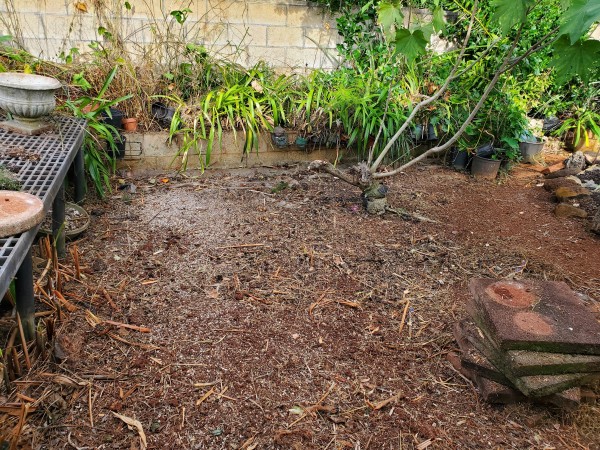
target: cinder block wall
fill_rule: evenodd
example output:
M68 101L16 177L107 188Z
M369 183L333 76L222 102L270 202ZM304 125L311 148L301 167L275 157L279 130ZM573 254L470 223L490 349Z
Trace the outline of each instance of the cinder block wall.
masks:
M169 49L174 41L204 45L212 53L218 53L248 67L262 59L281 71L302 71L315 68L332 68L338 64L338 56L335 48L338 39L334 18L318 7L310 6L304 0L249 0L245 1L223 0L129 0L127 9L124 0L0 0L0 34L12 34L29 52L46 59L58 60L61 53L68 53L71 48L78 48L81 53L90 51L89 45L94 41L102 43L105 38L97 31L101 26L122 39L128 52L135 58L170 58ZM179 24L170 12L190 10L185 23Z

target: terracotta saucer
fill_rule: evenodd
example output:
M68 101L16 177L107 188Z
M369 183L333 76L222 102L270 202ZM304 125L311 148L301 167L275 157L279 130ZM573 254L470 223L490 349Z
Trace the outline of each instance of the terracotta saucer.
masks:
M37 197L27 193L12 191L0 191L0 238L15 235L26 231L41 223L45 216L43 202Z

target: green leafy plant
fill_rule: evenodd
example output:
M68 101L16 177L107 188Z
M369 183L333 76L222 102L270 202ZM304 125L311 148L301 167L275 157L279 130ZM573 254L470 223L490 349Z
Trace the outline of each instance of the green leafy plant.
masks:
M600 113L597 112L591 109L580 108L573 113L570 117L566 118L555 133L557 136L561 136L571 141L573 146L577 146L582 142L588 147L590 144L589 140L592 135L596 137L596 139L600 139Z
M221 147L224 130L232 130L237 139L238 130L244 134L243 152L248 153L258 148L258 140L260 131L270 132L276 124L284 124L291 102L289 90L291 79L284 76L275 77L272 71L262 62L247 70L233 64L226 64L221 67L220 77L223 81L222 85L205 93L193 102L194 107L180 98L172 96L158 96L178 105L170 129L171 140L175 135L180 136L182 143L176 157L182 157L184 170L191 154L198 154L201 168L206 167L210 162L215 145Z
M108 100L104 97L118 70L116 65L108 74L96 96L82 96L74 100L67 100L64 105L74 116L87 120L87 127L83 145L85 169L95 188L98 195L102 198L111 190L110 178L115 169L115 155L117 151L117 141L119 133L112 125L106 124L103 120L103 116L112 117L109 108L132 97L129 95L123 96L113 100ZM76 82L79 87L86 87L90 84L80 76Z

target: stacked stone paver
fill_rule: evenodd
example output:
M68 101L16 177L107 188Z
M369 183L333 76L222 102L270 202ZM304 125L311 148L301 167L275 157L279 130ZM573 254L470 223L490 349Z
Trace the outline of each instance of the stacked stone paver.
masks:
M510 403L520 401L529 401L552 404L567 408L577 407L581 398L581 387L600 379L600 323L588 304L564 283L558 282L473 279L469 286L472 296L466 306L470 317L456 324L454 332L461 351L459 360L454 362L478 387L484 398L493 403Z

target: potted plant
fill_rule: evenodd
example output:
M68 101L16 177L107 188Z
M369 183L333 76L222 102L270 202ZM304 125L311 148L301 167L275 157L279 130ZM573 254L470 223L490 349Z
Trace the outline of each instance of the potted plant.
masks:
M489 156L483 156L477 152L474 156L471 165L471 174L476 178L495 179L499 171L502 161L501 156L504 150L502 149L498 150L494 148L494 153Z
M519 145L519 149L523 162L530 163L534 163L541 156L545 142L539 137L542 133L542 128L531 126L521 134Z
M561 126L556 130L555 135L562 136L566 148L573 151L584 150L595 150L598 145L598 140L600 137L600 113L591 108L585 107L577 109L574 113L564 120Z
M137 118L123 118L122 121L122 125L124 130L130 132L136 132L137 130L138 123Z

